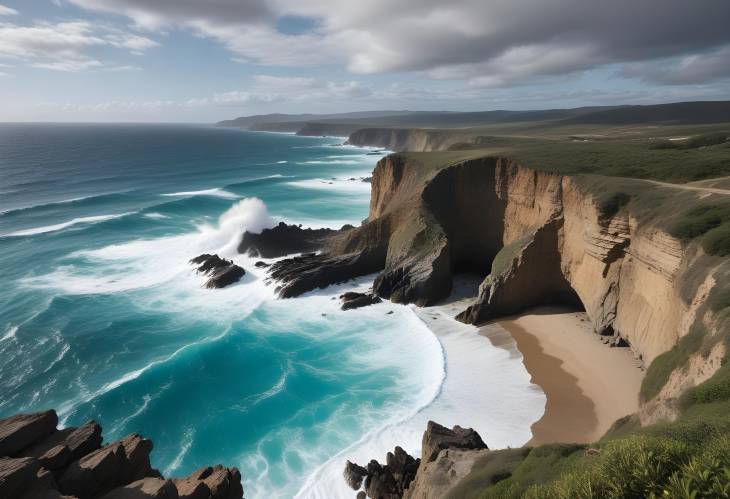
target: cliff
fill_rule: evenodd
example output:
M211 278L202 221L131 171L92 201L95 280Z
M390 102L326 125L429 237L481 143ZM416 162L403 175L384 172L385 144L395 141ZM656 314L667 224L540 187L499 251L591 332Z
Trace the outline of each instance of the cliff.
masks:
M394 151L436 151L445 150L458 143L469 141L473 135L466 130L446 130L414 128L361 128L352 132L349 137L347 143L356 146L368 146L379 147Z
M677 401L684 390L709 378L718 369L725 354L725 346L713 332L717 329L716 318L706 303L718 268L724 260L706 256L699 245L671 235L665 219L673 216L661 213L703 197L701 192L680 192L668 197L665 188L646 181L588 176L569 176L525 168L511 160L499 157L486 157L434 164L429 154L412 153L391 155L378 162L373 174L369 217L361 227L343 231L330 238L322 254L277 262L271 275L282 281L281 296L292 296L358 275L380 271L374 282L375 293L399 303L433 304L449 295L455 273L466 271L484 275L477 300L457 317L464 322L478 323L544 303L557 302L584 308L597 334L609 336L613 345L629 346L647 366L700 325L710 330L712 363L696 348L685 362L649 372L658 389L646 389L642 419L647 422L676 414Z

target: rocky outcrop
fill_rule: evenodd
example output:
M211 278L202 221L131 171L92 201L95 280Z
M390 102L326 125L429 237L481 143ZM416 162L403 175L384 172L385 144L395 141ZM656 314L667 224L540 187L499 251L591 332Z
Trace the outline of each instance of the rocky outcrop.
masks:
M460 483L462 479L468 475L477 461L487 457L490 451L486 449L476 450L447 449L439 453L433 461L429 462L422 461L417 475L404 494L404 499L440 499L448 496L449 492Z
M365 468L347 461L344 473L344 477L349 486L358 491L362 485L367 496L373 499L401 499L406 490L415 477L421 460L413 458L400 447L395 447L394 451L387 454L386 459L386 464L382 465L375 460L371 460Z
M422 482L418 490L432 490L430 482L433 477L432 472L428 470L428 478L423 478L424 469L432 470L430 464L438 459L442 468L444 464L441 458L449 452L478 452L488 449L480 437L473 429L465 429L455 425L451 430L430 420L422 440L421 458L417 459L411 456L400 447L395 447L394 452L389 452L386 457L386 464L382 465L375 460L371 460L365 468L347 460L343 476L348 485L356 491L363 487L365 494L372 499L399 499L404 497L416 499L426 497L420 492L414 492L412 484ZM465 471L455 463L461 477L469 471ZM430 495L428 497L442 497Z
M470 428L463 428L457 425L450 429L429 420L422 441L421 459L426 463L434 461L440 452L445 449L464 449L473 450L486 449L488 448L477 432Z
M209 279L205 282L204 286L209 289L226 287L239 281L245 274L245 270L231 261L220 258L218 255L210 254L203 254L190 260L190 263L197 266L197 272L209 276Z
M94 499L102 497L106 499L175 499L179 498L202 499L242 499L241 476L237 469L218 466L204 468L183 479L166 480L149 462L153 445L151 441L134 433L118 441L102 446L101 427L93 420L77 428L56 429L57 419L55 410L31 414L21 414L0 420L0 435L4 444L0 453L0 497L30 499Z
M347 292L339 296L342 302L341 310L348 310L376 304L382 302L379 297L372 293Z
M334 230L325 228L321 229L303 229L299 226L286 224L282 222L273 228L265 229L260 233L244 232L242 239L238 247L239 253L247 254L267 258L275 258L291 254L317 251L325 245L328 238L338 232ZM347 230L347 226L342 229Z

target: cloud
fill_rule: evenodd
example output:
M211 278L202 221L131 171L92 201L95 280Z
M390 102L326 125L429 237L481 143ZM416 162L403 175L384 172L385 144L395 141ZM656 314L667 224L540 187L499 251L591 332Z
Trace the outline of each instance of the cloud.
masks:
M184 28L219 42L245 62L280 66L339 65L356 74L367 74L414 71L436 78L467 78L473 86L500 87L530 82L534 79L562 73L587 70L606 64L627 64L671 57L698 57L730 42L727 20L730 16L730 3L726 0L677 0L588 2L581 0L456 0L447 3L440 0L269 0L207 0L68 0L84 8L123 15L139 26L152 29ZM310 20L305 29L293 34L278 31L278 21L287 18Z
M9 23L0 23L0 57L21 60L33 67L68 72L75 72L116 67L115 65L102 62L91 56L89 52L98 47L111 47L128 51L134 54L139 54L159 44L149 38L115 28L85 21L67 21L58 23L39 22L30 26L25 26Z
M0 16L11 16L18 15L18 11L12 8L0 4Z
M627 64L620 70L620 75L629 78L638 78L649 83L663 85L679 85L702 84L717 80L730 79L730 44L716 50L705 53L658 61L650 64Z

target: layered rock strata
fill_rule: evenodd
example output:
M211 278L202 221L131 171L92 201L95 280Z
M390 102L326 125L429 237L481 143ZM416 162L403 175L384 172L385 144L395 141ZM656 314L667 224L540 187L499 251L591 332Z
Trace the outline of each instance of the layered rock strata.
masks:
M240 473L236 468L206 467L185 478L166 480L150 463L151 441L134 433L118 441L102 445L102 429L96 422L91 421L79 427L57 429L58 419L54 410L29 414L20 414L0 420L0 497L24 499L131 499L155 498L160 499L243 499Z

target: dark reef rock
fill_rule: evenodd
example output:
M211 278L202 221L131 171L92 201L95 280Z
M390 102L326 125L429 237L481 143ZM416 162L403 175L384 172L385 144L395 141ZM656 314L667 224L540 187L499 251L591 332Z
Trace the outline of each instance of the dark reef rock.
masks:
M101 427L93 420L78 428L55 429L58 419L54 410L31 414L21 414L0 420L0 441L4 446L0 448L0 498L38 499L243 499L240 471L235 468L226 468L220 465L204 468L183 479L166 480L150 463L151 441L135 433L102 447Z
M203 254L190 260L191 264L197 265L197 272L209 276L209 279L205 282L205 287L210 289L215 288L222 288L238 282L245 274L245 270L231 261L220 258L219 255Z
M372 260L362 253L356 253L337 256L310 253L276 262L271 266L269 275L279 282L278 292L280 297L285 298L294 297L318 288L323 288L338 282L343 282L354 277L367 274L374 271Z
M263 261L258 261L253 265L257 268L266 268L270 267L271 264L267 263Z
M245 253L259 256L263 258L274 258L296 253L309 252L321 249L325 244L327 238L339 232L332 229L303 229L299 226L286 224L282 222L272 229L265 229L259 234L245 232L238 247L239 253Z
M345 469L343 475L347 483L352 489L357 490L361 488L363 480L367 476L368 472L366 468L353 463L348 460L346 463Z
M435 460L441 450L452 448L469 450L488 449L487 445L483 441L477 432L470 428L463 428L457 425L451 430L432 421L429 421L422 440L422 459L426 462L430 462Z
M367 496L374 499L399 499L415 477L420 463L420 459L416 459L409 455L400 447L396 447L393 453L389 452L386 457L386 464L382 465L375 460L371 460L366 468L347 461L344 473L344 477L350 487L356 490L360 489L364 480L364 490Z
M342 302L341 310L348 310L367 306L379 303L382 301L378 296L372 293L347 292L339 296Z

